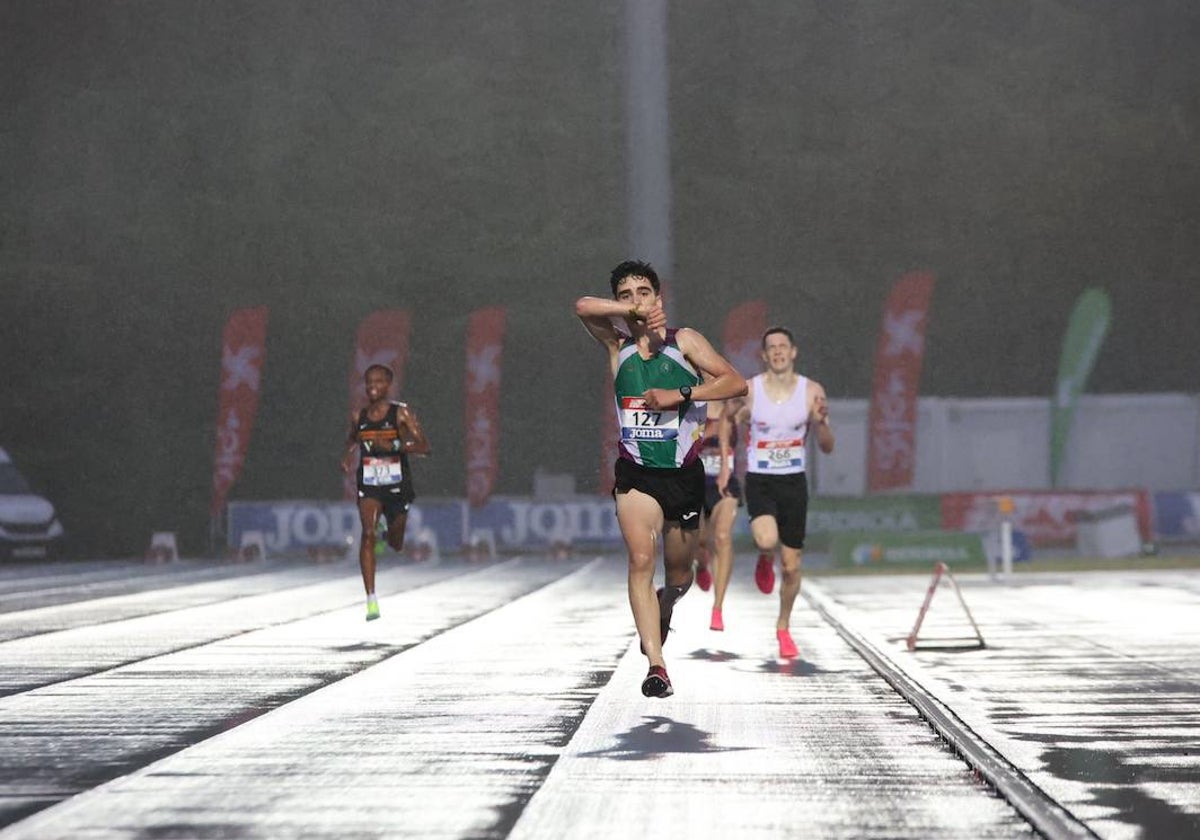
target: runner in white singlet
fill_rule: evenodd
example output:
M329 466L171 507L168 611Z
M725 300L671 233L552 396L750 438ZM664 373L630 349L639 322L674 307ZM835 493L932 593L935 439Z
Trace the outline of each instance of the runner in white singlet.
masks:
M819 449L827 455L833 452L835 440L830 425L825 391L821 384L795 372L797 349L790 330L773 326L763 335L762 354L767 370L751 379L749 393L735 412L736 422L747 424L745 494L753 538L760 553L755 573L756 583L765 595L775 588L774 551L779 547L782 575L776 634L780 656L789 660L800 656L790 632L790 615L800 588L801 557L805 539L808 495L806 472L807 440L810 431L815 432Z

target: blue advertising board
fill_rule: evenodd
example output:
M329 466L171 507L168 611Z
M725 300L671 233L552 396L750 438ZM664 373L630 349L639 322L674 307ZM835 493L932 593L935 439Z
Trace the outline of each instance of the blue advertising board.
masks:
M305 552L308 548L342 544L357 540L361 528L356 503L349 501L288 500L284 501L231 502L228 507L227 545L235 549L241 545L242 535L249 531L262 532L268 554L281 555ZM435 535L441 551L457 551L463 543L465 503L460 500L431 500L415 503L410 510L407 533L414 538L427 528Z
M1158 492L1154 494L1155 530L1158 539L1167 542L1191 542L1200 541L1200 493L1182 491L1180 492Z
M623 544L612 499L606 496L575 496L561 501L539 501L524 497L495 497L480 508L467 508L467 532L488 531L494 537L498 549L542 548L562 544L613 547Z
M409 542L419 540L426 528L431 531L441 552L458 552L475 532L490 533L498 550L543 549L563 544L618 548L622 543L612 498L604 496L574 496L565 500L539 501L524 497L494 497L480 508L472 508L462 499L420 499L410 509L407 532ZM358 538L360 527L356 504L351 501L288 500L229 503L227 544L233 548L240 547L243 533L261 531L269 555L301 553L312 547L339 545Z

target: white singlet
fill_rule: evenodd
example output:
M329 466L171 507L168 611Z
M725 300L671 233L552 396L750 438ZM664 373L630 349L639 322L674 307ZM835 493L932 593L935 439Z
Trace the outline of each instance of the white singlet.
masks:
M753 398L746 452L747 472L775 475L803 473L806 468L806 439L808 428L807 377L798 374L795 390L788 399L781 403L775 403L767 394L763 380L765 375L760 374L752 377Z

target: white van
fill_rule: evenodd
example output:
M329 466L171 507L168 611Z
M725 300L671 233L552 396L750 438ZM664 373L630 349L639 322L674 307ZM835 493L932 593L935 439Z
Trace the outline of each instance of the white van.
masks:
M49 501L35 494L24 477L17 469L4 449L0 448L0 558L24 559L48 557L64 533L53 506Z

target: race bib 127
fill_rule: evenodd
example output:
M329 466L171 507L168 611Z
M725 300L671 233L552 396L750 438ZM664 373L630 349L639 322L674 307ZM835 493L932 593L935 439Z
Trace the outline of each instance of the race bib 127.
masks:
M639 397L626 397L621 400L620 424L622 441L664 441L675 440L679 433L679 415L676 409L657 410L648 407L644 399Z

